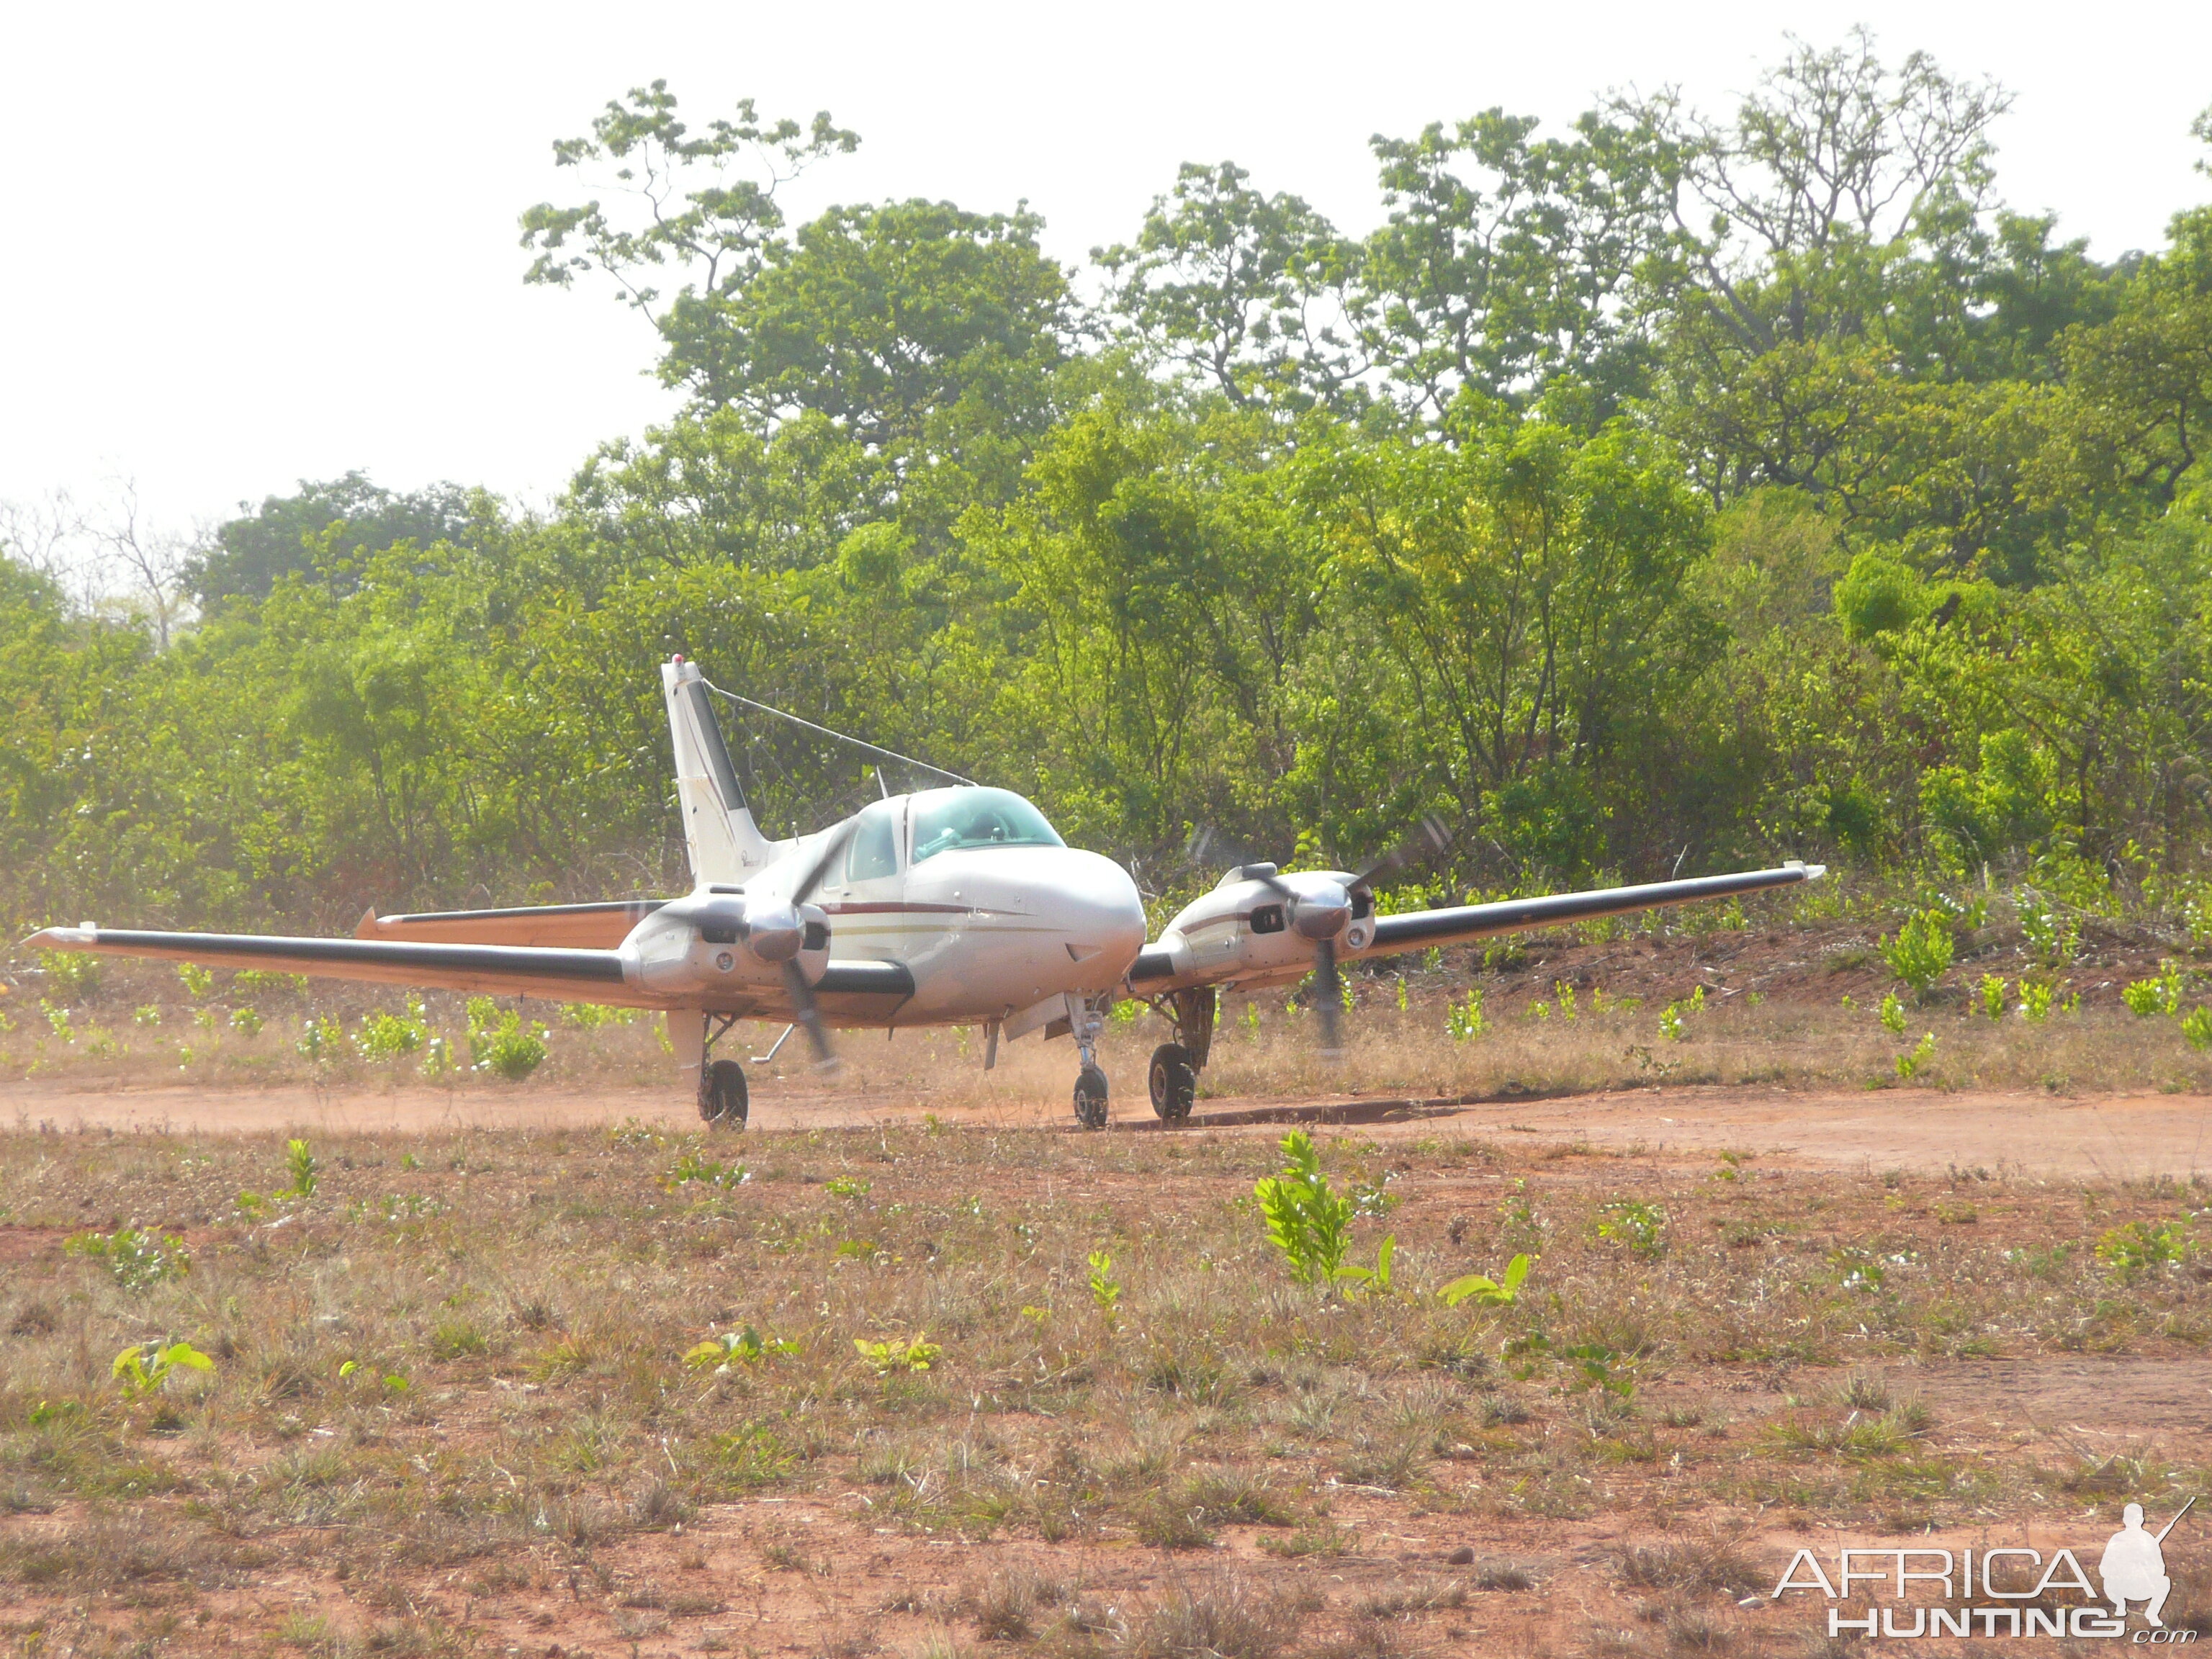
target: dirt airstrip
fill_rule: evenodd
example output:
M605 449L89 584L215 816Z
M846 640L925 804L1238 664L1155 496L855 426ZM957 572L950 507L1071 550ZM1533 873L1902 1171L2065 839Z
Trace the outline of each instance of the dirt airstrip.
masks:
M2212 1167L2212 1097L2197 1094L2087 1095L1898 1089L1821 1091L1721 1085L1609 1091L1557 1097L1310 1097L1279 1101L1233 1097L1206 1099L1180 1133L1279 1136L1289 1127L1354 1126L1378 1140L1474 1135L1533 1152L1565 1143L1670 1158L1735 1151L1758 1154L1775 1165L1829 1170L1984 1168L2083 1179L2188 1176ZM162 1086L95 1092L58 1085L0 1084L0 1128L229 1135L303 1131L332 1134L608 1128L629 1121L680 1133L700 1127L690 1103L672 1087L377 1088ZM775 1079L755 1085L750 1125L757 1133L915 1126L928 1119L950 1127L1076 1130L1065 1111L1036 1099L985 1106L841 1091L833 1084ZM1144 1101L1116 1098L1109 1133L1163 1132Z

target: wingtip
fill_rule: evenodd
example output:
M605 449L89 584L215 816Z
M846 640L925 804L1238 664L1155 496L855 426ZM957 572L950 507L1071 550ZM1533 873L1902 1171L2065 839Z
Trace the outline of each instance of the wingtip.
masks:
M88 925L76 927L55 927L40 930L22 941L21 948L27 950L46 950L60 951L80 950L97 943L97 927Z
M377 912L373 905L365 908L356 925L354 936L357 939L365 939L376 938L380 932Z

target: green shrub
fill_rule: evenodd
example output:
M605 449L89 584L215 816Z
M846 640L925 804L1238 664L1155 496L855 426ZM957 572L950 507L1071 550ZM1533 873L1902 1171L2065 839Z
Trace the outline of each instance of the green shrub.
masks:
M468 1038L472 1071L489 1071L509 1081L520 1081L532 1073L547 1056L546 1028L535 1023L526 1029L517 1011L500 1011L490 998L471 998L467 1004L469 1023Z
M209 996L214 979L211 971L198 964L187 962L178 964L176 973L190 996L197 1000Z
M2111 1229L2100 1237L2094 1253L2112 1275L2124 1282L2152 1270L2182 1261L2192 1246L2186 1225L2179 1220L2155 1224L2137 1221Z
M64 1254L104 1262L118 1282L126 1289L143 1289L167 1279L181 1277L190 1271L192 1261L181 1237L139 1230L135 1223L108 1235L88 1231L74 1234L64 1241Z
M2212 1007L2199 1006L2183 1018L2181 1024L2182 1035L2193 1048L2203 1051L2212 1048Z
M1901 926L1895 937L1881 941L1881 954L1893 974L1913 989L1917 995L1924 996L1949 969L1954 954L1950 918L1940 909L1922 910Z
M2056 991L2056 986L2049 981L2023 979L2020 987L2021 996L2020 1012L2022 1018L2031 1023L2040 1024L2048 1019Z
M1279 1175L1261 1179L1254 1188L1267 1223L1269 1241L1282 1253L1293 1278L1300 1283L1331 1283L1336 1279L1350 1243L1349 1228L1355 1210L1352 1201L1334 1193L1320 1167L1317 1150L1305 1133L1292 1130L1279 1144L1286 1164Z
M150 1340L124 1349L112 1362L111 1374L129 1397L138 1398L157 1392L179 1368L204 1372L214 1370L214 1361L182 1340L165 1345L156 1340Z
M1622 1245L1636 1254L1648 1256L1658 1255L1664 1248L1665 1211L1661 1206L1640 1201L1620 1200L1603 1205L1596 1228L1597 1236L1607 1242Z
M101 976L102 965L98 956L87 952L40 951L35 957L49 989L70 1003L80 1002L97 990Z
M1526 1252L1515 1255L1497 1280L1480 1274L1469 1274L1453 1280L1440 1288L1437 1294L1448 1305L1455 1306L1468 1299L1489 1306L1511 1306L1516 1302L1518 1291L1529 1272L1532 1258Z
M1917 1076L1932 1057L1936 1044L1933 1032L1928 1032L1910 1053L1898 1056L1894 1062L1895 1073L1900 1080L1910 1080Z
M1456 1042L1468 1042L1480 1036L1488 1027L1480 989L1470 989L1464 999L1449 1006L1447 1013L1446 1024L1448 1033Z
M1893 993L1885 994L1879 1012L1879 1019L1883 1029L1893 1036L1902 1036L1905 1024L1905 1016L1903 1005Z
M313 1154L309 1143L303 1139L292 1139L287 1142L287 1169L291 1182L290 1192L295 1196L305 1197L312 1195L319 1184L319 1164Z
M1991 1021L2000 1020L2005 1012L2007 1001L2007 981L2000 975L1990 974L1984 975L1979 982L1978 995L1980 1012Z

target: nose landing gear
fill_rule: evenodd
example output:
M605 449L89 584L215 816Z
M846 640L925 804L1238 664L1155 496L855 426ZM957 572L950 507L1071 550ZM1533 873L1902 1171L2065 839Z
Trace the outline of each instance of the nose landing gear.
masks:
M1109 1079L1097 1061L1097 1042L1104 1021L1100 1009L1087 1000L1082 1006L1080 1018L1073 1022L1073 1033L1076 1039L1083 1065L1073 1092L1073 1114L1079 1124L1085 1129L1103 1129L1109 1121Z

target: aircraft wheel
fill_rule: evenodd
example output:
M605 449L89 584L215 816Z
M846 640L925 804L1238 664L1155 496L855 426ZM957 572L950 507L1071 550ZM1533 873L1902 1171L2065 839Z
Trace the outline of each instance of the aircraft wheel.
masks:
M1073 1090L1073 1111L1078 1122L1087 1129L1103 1129L1108 1122L1109 1085L1105 1073L1094 1065L1082 1069Z
M1179 1122L1188 1119L1194 1102L1197 1076L1188 1049L1178 1043L1167 1043L1158 1048L1152 1056L1149 1071L1150 1099L1157 1115L1164 1122Z
M702 1076L700 1100L701 1116L711 1126L741 1130L745 1127L749 1111L749 1091L742 1066L736 1060L725 1059L710 1063Z

